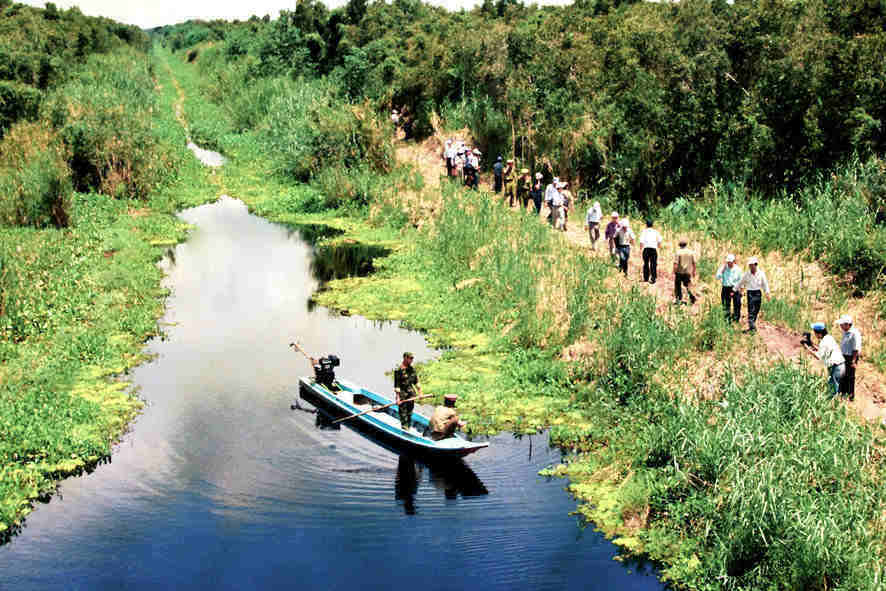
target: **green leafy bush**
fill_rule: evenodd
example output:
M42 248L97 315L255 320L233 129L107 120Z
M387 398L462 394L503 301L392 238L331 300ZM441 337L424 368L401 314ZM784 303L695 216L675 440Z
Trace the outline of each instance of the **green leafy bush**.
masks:
M38 114L41 98L41 94L39 90L30 86L19 83L0 80L0 137L16 122L20 120L34 120Z

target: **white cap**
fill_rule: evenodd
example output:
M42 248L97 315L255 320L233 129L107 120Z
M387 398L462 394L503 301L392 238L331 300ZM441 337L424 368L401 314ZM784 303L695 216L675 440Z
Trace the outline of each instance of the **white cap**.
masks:
M452 144L453 139L447 139L445 142L446 145L448 145Z
M838 319L837 324L841 324L839 325L846 324L853 324L852 317L848 315L844 314Z
M482 154L480 150L475 148L473 151L474 154L476 155L480 155Z
M620 225L626 228L629 227L629 219L627 218L625 218L620 221Z
M611 217L616 218L620 217L617 211L613 211L611 214Z
M595 201L593 205L596 208L600 208L600 203L597 201Z
M540 180L541 179L543 178L543 174L541 172L537 172L535 176L535 178Z
M554 177L553 179L553 183L555 184L559 184L560 180L559 177Z
M726 255L725 261L728 262L734 262L735 260L735 255L730 253Z
M758 264L758 260L756 256L753 256L749 258L747 262L749 265L752 264Z

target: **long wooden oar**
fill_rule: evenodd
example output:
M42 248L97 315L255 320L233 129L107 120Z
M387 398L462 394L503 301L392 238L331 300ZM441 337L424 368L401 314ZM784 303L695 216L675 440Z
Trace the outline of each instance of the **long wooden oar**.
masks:
M381 410L398 404L417 400L434 396L433 394L428 394L426 395L422 395L397 402L393 402L382 406L372 408L368 410L331 421L333 424L347 420L375 411Z
M292 342L289 346L292 347L303 354L309 361L312 365L316 365L315 359L311 356L296 342Z

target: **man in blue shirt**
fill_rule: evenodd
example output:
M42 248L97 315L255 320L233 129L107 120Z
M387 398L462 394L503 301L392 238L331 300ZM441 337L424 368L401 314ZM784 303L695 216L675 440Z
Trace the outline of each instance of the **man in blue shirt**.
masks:
M735 322L740 321L741 307L741 293L735 288L742 276L741 268L735 264L735 256L727 253L725 262L716 273L716 278L721 281L721 301L726 317ZM730 316L730 304L732 309L732 312Z

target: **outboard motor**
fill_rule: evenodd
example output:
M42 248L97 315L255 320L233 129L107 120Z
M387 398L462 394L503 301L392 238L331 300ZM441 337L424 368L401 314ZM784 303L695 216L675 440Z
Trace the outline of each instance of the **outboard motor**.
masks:
M323 385L332 391L339 389L334 385L335 377L334 368L340 366L340 359L335 355L329 354L329 355L319 358L314 366L315 377L315 381Z

